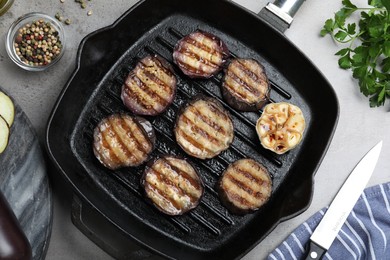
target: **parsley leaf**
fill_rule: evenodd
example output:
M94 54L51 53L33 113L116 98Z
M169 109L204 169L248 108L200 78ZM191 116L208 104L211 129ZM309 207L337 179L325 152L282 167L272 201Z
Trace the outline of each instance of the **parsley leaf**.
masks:
M356 6L349 0L342 0L342 8L335 13L334 18L326 20L320 34L322 36L330 35L337 42L341 44L348 44L348 47L340 49L335 55L340 56L338 63L341 68L346 69L350 69L354 78L358 80L358 83L361 93L369 98L369 103L371 107L384 106L386 99L390 99L390 0L368 0L369 8L361 8ZM349 22L351 15L356 12L360 12L359 21Z

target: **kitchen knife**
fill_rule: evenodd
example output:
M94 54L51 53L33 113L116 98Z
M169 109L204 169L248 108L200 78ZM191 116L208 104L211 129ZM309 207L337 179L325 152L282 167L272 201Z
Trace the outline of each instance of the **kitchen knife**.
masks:
M321 259L331 245L355 204L363 191L373 172L378 159L382 146L382 141L381 141L371 149L361 160L356 166L336 195L321 221L311 236L306 252L305 257L306 260Z

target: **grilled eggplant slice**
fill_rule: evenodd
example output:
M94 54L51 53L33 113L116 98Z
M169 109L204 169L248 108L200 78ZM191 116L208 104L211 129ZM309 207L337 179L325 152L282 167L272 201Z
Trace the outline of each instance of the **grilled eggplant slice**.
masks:
M257 121L256 130L263 147L272 151L278 154L282 154L294 148L301 142L304 130L305 130L305 120L302 112L300 108L287 102L282 102L278 103L274 103L266 105L261 116Z
M113 114L103 119L97 126L94 131L93 151L97 159L106 167L112 170L124 167L137 166L145 162L154 148L155 144L155 132L150 122L143 118L139 117L132 117L126 114Z
M159 158L153 162L147 165L141 180L141 185L144 189L147 197L150 199L154 206L162 212L169 215L181 215L196 207L199 203L204 192L204 185L200 177L195 169L187 160L172 156L167 155Z
M156 56L148 56L142 59L130 73L126 79L121 92L121 99L126 107L135 114L153 116L160 114L173 102L176 91L177 79L170 64L160 56L154 55Z
M245 111L257 111L266 103L269 98L270 86L264 68L260 63L253 59L234 59L225 71L225 74L222 86L222 93L225 100L229 105L238 110Z
M269 200L272 190L272 180L267 170L264 166L252 159L240 159L229 165L223 174L218 184L217 188L222 204L230 211L235 214L246 214L257 210Z
M184 74L192 78L209 78L219 72L229 57L229 52L227 47L223 41L213 34L198 30L177 41L179 42L174 46L173 56L174 62L177 64Z
M233 123L228 112L226 111L218 101L213 98L199 96L190 101L178 114L175 125L174 134L175 132L176 141L185 152L190 155L202 159L213 158L229 147L233 140L234 134Z

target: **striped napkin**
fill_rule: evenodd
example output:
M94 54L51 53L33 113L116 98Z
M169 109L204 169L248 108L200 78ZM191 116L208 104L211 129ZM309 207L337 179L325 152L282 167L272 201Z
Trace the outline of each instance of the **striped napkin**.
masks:
M323 259L345 260L356 259L390 260L390 182L366 188L354 207L333 243L325 255ZM279 260L302 259L306 245L312 233L321 220L327 209L325 208L312 216L297 228L268 256L267 260Z

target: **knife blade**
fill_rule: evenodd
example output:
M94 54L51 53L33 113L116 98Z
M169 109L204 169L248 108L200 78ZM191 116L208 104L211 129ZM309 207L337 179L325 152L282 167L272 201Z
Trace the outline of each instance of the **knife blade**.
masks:
M306 249L305 260L321 259L333 242L342 226L350 213L364 189L374 170L380 154L382 146L382 141L380 141L363 157L350 174L340 189L330 205L324 216L310 238L310 240Z

